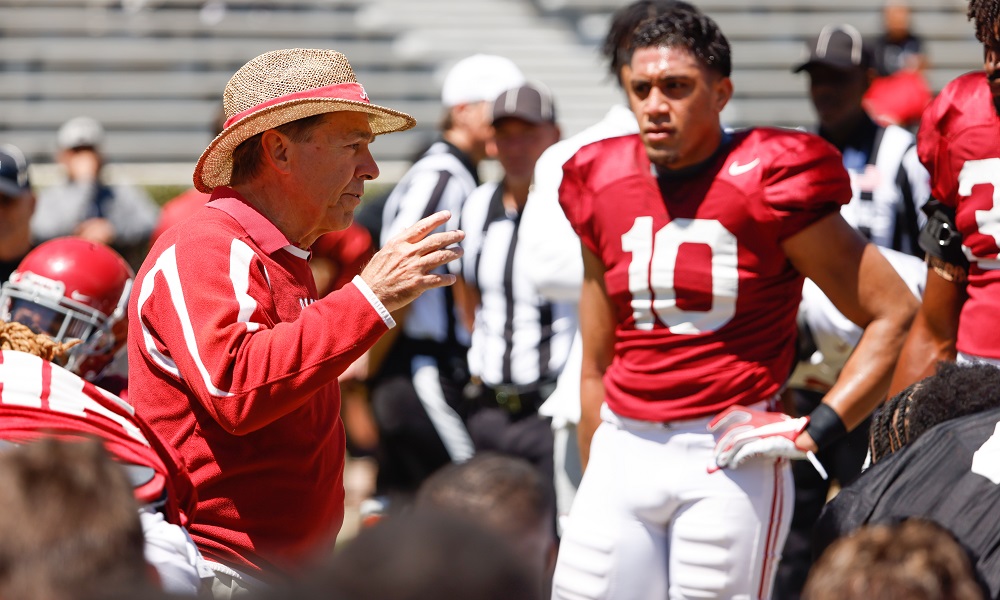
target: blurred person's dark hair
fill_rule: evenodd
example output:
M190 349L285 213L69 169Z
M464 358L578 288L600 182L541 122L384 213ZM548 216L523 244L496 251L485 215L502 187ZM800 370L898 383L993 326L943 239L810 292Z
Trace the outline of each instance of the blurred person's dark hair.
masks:
M150 588L149 569L143 555L144 539L132 488L122 468L113 462L99 441L63 442L50 437L20 445L6 444L0 451L0 552L0 597L4 600L73 600L121 590L142 591Z
M524 459L492 453L481 453L465 462L445 466L434 473L419 488L415 501L415 509L443 512L478 523L509 541L516 552L528 560L543 580L549 578L554 567L557 544L555 534L555 503L551 488L537 468Z
M265 597L270 600L431 600L457 599L470 600L541 600L536 579L526 562L494 533L465 519L429 510L422 510L392 515L361 531L358 536L344 543L325 564L299 582L270 591Z
M968 555L947 529L930 521L910 519L898 524L866 526L834 543L823 554L811 572L802 595L803 600L982 600L983 593L975 577Z
M491 453L480 454L465 462L448 465L438 470L423 483L416 496L416 507L433 509L471 518L499 532L512 531L519 533L535 527L541 523L548 524L552 518L553 502L549 488L537 469L523 459Z
M873 415L870 443L872 463L877 462L912 441L937 424L962 416L1000 407L1000 368L986 364L959 364L952 362L940 362L937 367L935 374L911 385L892 397Z

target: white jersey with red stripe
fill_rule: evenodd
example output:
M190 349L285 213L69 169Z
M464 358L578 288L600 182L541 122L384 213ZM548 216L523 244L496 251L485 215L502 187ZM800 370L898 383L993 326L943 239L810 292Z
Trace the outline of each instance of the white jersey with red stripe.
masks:
M167 500L167 519L181 525L191 508L178 506L175 487L191 489L183 469L129 404L109 392L50 362L28 353L4 349L0 354L0 439L16 443L24 443L43 437L54 437L64 440L99 438L114 458L122 463L152 469L151 478L135 489L136 498L142 505Z
M53 437L65 441L97 438L102 441L109 454L125 466L130 474L136 498L141 507L140 514L145 542L145 558L157 571L161 585L168 592L187 595L197 595L205 573L201 556L184 527L194 518L195 498L190 479L181 462L124 400L67 370L33 354L3 349L0 353L0 440L17 444L29 443L36 439Z

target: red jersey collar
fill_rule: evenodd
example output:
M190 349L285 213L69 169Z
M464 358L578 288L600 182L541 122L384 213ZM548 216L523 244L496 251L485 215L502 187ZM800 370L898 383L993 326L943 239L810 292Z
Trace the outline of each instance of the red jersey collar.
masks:
M310 251L299 248L290 242L280 230L255 208L248 203L242 196L230 187L220 186L214 189L210 199L206 206L220 210L231 216L240 224L250 237L264 252L271 254L279 250L284 249L301 258L308 259L310 255Z

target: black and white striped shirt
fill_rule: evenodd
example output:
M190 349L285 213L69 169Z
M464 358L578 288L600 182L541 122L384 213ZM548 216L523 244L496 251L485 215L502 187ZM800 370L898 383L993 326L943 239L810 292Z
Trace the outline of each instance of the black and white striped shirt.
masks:
M930 196L929 176L916 154L915 138L909 131L894 125L882 128L869 120L841 150L844 157L844 165L850 175L853 195L851 202L843 207L841 212L846 221L875 244L920 257L924 254L917 244L918 233L927 219L920 210Z
M433 144L413 165L391 192L384 207L381 245L422 218L444 209L450 210L453 216L446 228L456 230L464 201L479 183L476 167L465 154L451 144L441 141ZM403 324L402 334L407 338L468 346L469 334L458 319L450 287L429 289L411 303L408 315Z
M470 370L488 385L511 384L524 385L556 379L566 361L576 328L576 313L574 304L549 302L543 299L523 273L514 268L515 251L518 241L519 214L506 211L502 201L503 191L499 181L481 185L467 198L461 217L461 228L467 233L463 243L462 274L467 284L479 290L481 305L477 308L469 358Z

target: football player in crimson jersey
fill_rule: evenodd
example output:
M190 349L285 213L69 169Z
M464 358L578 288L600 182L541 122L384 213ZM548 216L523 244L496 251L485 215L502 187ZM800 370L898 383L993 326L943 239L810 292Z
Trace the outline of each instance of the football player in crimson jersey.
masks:
M948 84L924 112L918 136L918 155L931 175L932 199L925 210L930 215L920 241L929 263L925 296L901 355L891 387L893 394L933 373L936 363L942 359L1000 364L1000 348L995 331L996 314L1000 306L1000 238L996 237L1000 216L1000 96L1000 3L996 0L970 0L968 16L975 24L976 37L984 47L984 70L962 75Z
M0 293L0 340L0 442L20 444L51 435L65 441L93 436L101 440L111 455L124 464L135 491L146 542L146 558L156 569L161 583L169 592L195 594L201 588L201 555L183 527L192 519L195 505L194 489L183 463L153 432L128 403L95 382L118 382L103 375L126 339L125 309L134 274L126 261L108 246L69 236L44 242L26 255Z
M828 444L859 423L885 395L891 372L917 303L887 261L843 220L838 209L852 197L848 177L834 148L811 133L761 128L726 134L719 115L733 93L729 44L714 22L691 5L679 1L664 14L639 26L628 49L621 77L641 133L599 141L581 148L565 165L559 201L582 242L585 273L580 305L583 346L580 444L587 469L565 526L554 582L555 598L767 598L791 513L791 479L785 457L801 457ZM867 331L818 411L797 419L764 410L780 391L794 361L797 307L804 275L815 281L843 313Z

